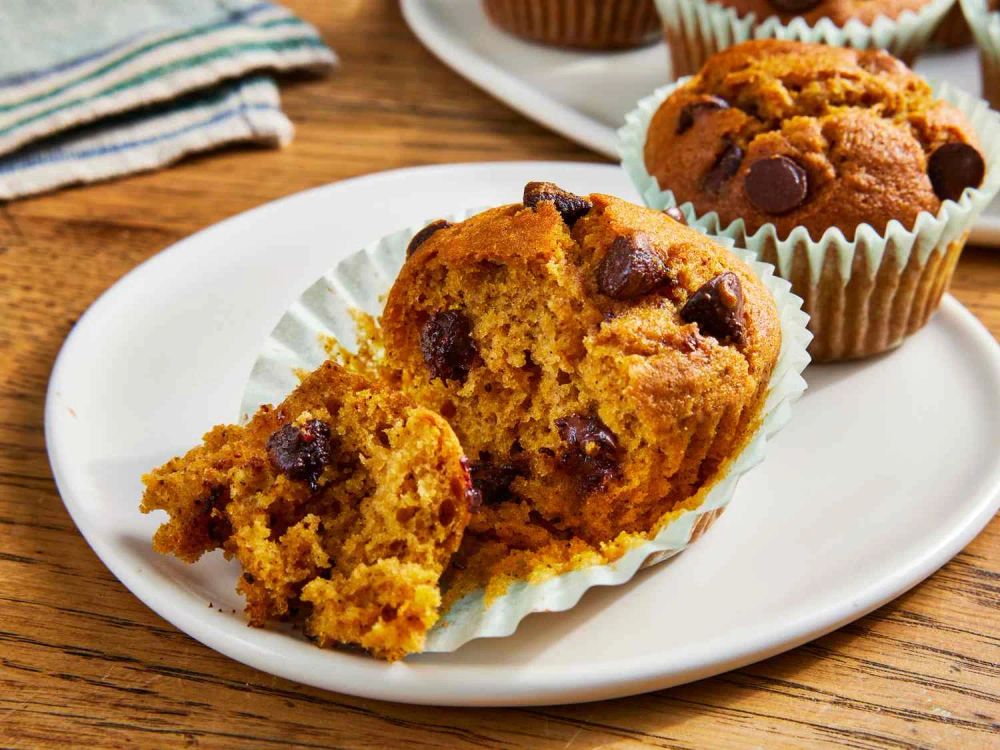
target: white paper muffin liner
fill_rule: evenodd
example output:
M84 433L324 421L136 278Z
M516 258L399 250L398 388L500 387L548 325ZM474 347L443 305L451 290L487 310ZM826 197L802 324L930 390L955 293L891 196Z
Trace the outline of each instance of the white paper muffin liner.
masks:
M1000 116L983 101L949 85L935 86L935 95L960 109L974 129L987 166L984 181L979 189L966 188L959 201L944 201L937 215L922 211L911 228L893 219L881 234L868 224L859 225L852 240L836 227L829 228L818 240L812 240L806 228L798 226L782 240L773 224L766 224L750 234L741 218L724 226L715 211L699 216L690 202L679 205L689 223L716 238L729 238L738 247L749 249L759 259L774 262L778 275L796 281L796 292L806 298L806 310L815 317L810 326L814 334L812 352L814 359L837 359L864 356L899 345L906 336L923 325L936 308L969 229L1000 188ZM622 165L647 206L658 209L679 206L672 191L663 189L645 167L644 150L649 124L661 104L691 77L666 85L640 101L618 132L618 148ZM820 309L820 286L836 283L841 288L837 311ZM868 293L845 297L844 290L856 274L864 274ZM898 271L895 278L875 280L887 258ZM913 299L899 301L904 292ZM918 288L918 277L927 289ZM883 312L869 315L869 309ZM898 299L882 299L891 294ZM936 266L927 267L932 258Z
M907 10L894 19L879 15L871 25L852 19L842 26L837 26L828 18L823 18L811 25L799 16L784 24L777 15L760 20L752 13L741 17L734 8L706 0L656 0L670 51L674 78L696 73L711 55L730 46L753 39L784 39L860 49L885 49L908 62L923 48L943 17L956 0L932 0L916 11Z
M658 563L681 551L707 528L733 496L739 478L763 459L768 440L788 421L792 404L807 388L801 373L809 361L807 317L801 310L802 299L791 293L789 283L773 274L773 266L756 261L746 250L731 250L747 262L773 295L780 313L782 344L758 427L696 509L681 512L648 541L638 543L613 563L595 565L552 576L538 583L517 582L487 606L482 592L473 592L456 602L429 633L424 652L451 652L474 638L509 636L526 615L535 612L568 610L574 606L588 588L600 585L617 585L630 580L643 565ZM428 220L386 237L345 258L313 284L292 304L263 346L247 384L240 412L244 422L263 404L279 403L299 382L299 373L313 370L328 358L324 344L332 336L350 351L357 346L357 332L352 309L380 315L385 297L405 260L405 249L411 237L438 216ZM443 218L456 223L480 211L474 210Z
M994 107L1000 107L1000 12L990 10L986 0L959 0L962 11L967 21L979 50L982 73L982 88L984 96Z

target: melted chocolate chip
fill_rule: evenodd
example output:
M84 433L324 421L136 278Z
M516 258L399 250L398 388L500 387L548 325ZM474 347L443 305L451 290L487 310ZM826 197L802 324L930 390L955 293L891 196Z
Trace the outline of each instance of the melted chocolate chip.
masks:
M700 115L714 110L729 109L729 103L718 97L707 94L704 98L687 103L680 111L676 128L676 134L681 135L691 128Z
M276 469L292 479L306 481L314 492L318 489L317 481L323 470L332 460L332 444L330 427L323 421L314 419L308 421L300 427L290 423L274 432L267 441L268 454L272 464Z
M194 503L200 513L207 517L206 530L208 539L217 546L221 545L232 535L232 527L228 517L225 513L225 507L229 504L230 497L227 488L220 486L216 486L211 488L206 496L196 499Z
M494 462L489 455L481 452L479 461L471 464L470 469L473 485L480 494L484 504L489 505L498 504L512 500L516 497L511 489L511 485L516 478L527 476L526 467L520 462L511 461L505 462Z
M552 201L555 207L567 225L571 227L592 208L592 204L587 199L564 190L552 183L546 182L530 182L524 187L523 200L524 207L534 208L539 202Z
M966 187L978 187L982 182L985 172L984 160L978 150L967 144L959 142L951 142L938 147L932 154L928 162L927 171L935 193L942 200L959 200Z
M743 297L741 283L738 276L731 272L724 272L702 285L688 300L680 312L680 318L686 322L697 324L699 332L704 336L712 336L722 343L742 344L744 340L743 309Z
M664 213L671 218L679 223L686 225L687 223L686 217L679 207L673 206L664 209Z
M589 493L603 488L610 479L618 475L620 471L620 453L616 436L598 417L593 415L572 414L555 421L559 434L566 447L559 457L560 463L574 475L583 491Z
M806 200L808 192L808 175L804 168L791 158L779 155L758 160L751 165L744 180L744 187L749 201L758 209L768 214L779 215L787 213L801 206Z
M453 226L448 220L440 219L432 222L416 233L410 241L406 249L406 258L411 257L416 250L429 238L438 231Z
M613 299L622 300L632 299L647 294L670 280L668 269L665 263L652 247L648 237L644 234L639 233L629 236L620 236L615 239L597 269L597 284L600 291Z
M771 0L771 4L780 11L787 13L801 13L809 10L819 4L820 0Z
M467 316L459 310L447 310L434 313L424 325L421 332L420 345L424 360L431 373L431 379L438 378L444 382L454 380L460 383L465 381L478 356L478 351L471 333L471 324Z
M744 154L743 149L733 143L728 143L723 150L712 167L705 176L703 183L703 189L708 192L717 193L726 181L736 174L740 167Z

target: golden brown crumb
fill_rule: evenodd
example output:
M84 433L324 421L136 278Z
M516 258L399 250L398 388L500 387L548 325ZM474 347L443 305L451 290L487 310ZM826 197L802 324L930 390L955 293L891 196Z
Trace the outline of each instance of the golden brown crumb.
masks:
M154 548L191 562L216 547L238 559L244 571L237 588L246 598L246 612L251 624L260 626L273 619L295 619L321 645L354 644L390 661L421 649L426 632L438 619L441 596L438 580L461 539L469 517L469 482L461 447L444 419L401 396L328 362L314 372L278 407L262 407L247 426L217 426L206 435L203 444L144 476L143 512L162 509L171 515L155 534Z

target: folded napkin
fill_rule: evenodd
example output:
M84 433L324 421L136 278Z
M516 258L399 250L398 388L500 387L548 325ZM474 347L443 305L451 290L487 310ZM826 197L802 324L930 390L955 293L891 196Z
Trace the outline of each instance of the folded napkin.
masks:
M281 110L276 85L259 71L326 67L337 60L312 27L275 3L248 0L16 0L4 0L0 33L0 200L36 193L71 183L88 182L161 166L187 154L241 139L279 146L290 141L293 127Z

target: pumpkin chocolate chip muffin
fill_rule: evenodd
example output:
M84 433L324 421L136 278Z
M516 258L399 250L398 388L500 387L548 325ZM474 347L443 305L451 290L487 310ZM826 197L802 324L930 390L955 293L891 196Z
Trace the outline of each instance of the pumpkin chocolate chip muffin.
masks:
M970 126L955 107L934 98L928 83L885 52L855 50L766 39L734 46L712 58L699 74L673 92L654 115L644 148L647 170L682 203L690 201L699 214L716 211L723 225L742 218L750 232L772 222L782 236L803 225L816 240L831 226L851 237L860 224L869 224L881 233L892 219L911 226L920 212L937 213L943 200L957 200L966 187L978 187L984 177L984 163Z
M814 337L810 352L818 361L868 356L892 347L926 323L947 285L970 224L989 196L978 190L986 176L986 162L973 127L957 107L935 96L926 82L889 54L775 40L762 40L736 45L711 58L700 73L669 91L649 120L640 155L645 171L676 204L688 204L700 224L758 252L762 260L774 263L804 299ZM918 241L914 235L950 207L964 212L962 221L945 222L933 239Z
M529 183L521 203L494 208L453 226L439 225L411 253L390 292L382 318L387 375L407 396L447 417L471 459L471 476L484 504L472 520L450 575L455 590L482 584L502 571L514 576L531 561L570 561L623 534L648 532L662 516L708 489L754 430L781 345L779 321L774 299L750 269L722 246L665 214L604 195L576 196L547 183Z
M273 619L292 619L321 645L354 644L390 661L422 649L426 632L437 621L441 603L439 579L461 539L470 514L471 485L462 450L452 430L440 416L413 404L407 399L327 361L277 407L262 407L246 426L217 426L206 435L203 444L146 475L142 511L165 510L171 518L156 531L154 548L192 562L217 547L238 560L244 571L237 588L245 597L250 624L260 626Z

